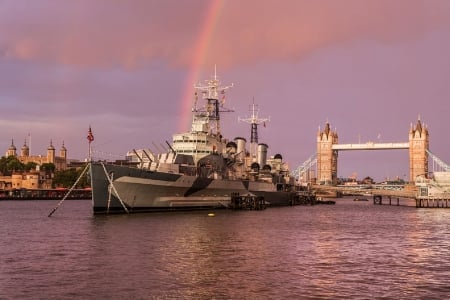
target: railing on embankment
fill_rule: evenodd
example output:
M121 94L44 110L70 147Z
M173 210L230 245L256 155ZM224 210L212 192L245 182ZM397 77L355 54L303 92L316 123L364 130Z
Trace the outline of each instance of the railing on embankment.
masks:
M416 198L416 207L421 208L449 208L450 206L450 199L448 198L433 198L427 197L429 198Z
M406 185L403 189L397 190L372 189L368 188L360 189L342 187L318 185L313 185L312 189L316 195L320 195L323 197L339 197L342 195L372 195L374 204L382 205L405 206L400 199L403 198L414 199L416 208L450 208L450 195L447 197L417 197L417 187L413 185Z
M415 198L417 193L417 188L413 185L407 185L400 189L395 190L385 189L363 188L359 189L352 187L331 186L323 185L313 185L312 190L318 195L333 197L339 197L343 195L364 195L368 194L373 195L377 195L394 197L407 198Z
M61 189L22 189L4 190L0 190L0 201L3 200L61 200L68 193L68 189L63 188ZM92 197L90 189L73 189L69 195L67 195L67 199L80 200L88 200Z

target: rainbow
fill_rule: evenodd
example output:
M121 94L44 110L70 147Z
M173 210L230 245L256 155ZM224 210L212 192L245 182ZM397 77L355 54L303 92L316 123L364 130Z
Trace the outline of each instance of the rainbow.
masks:
M218 21L220 13L224 3L224 0L210 0L209 5L198 40L194 49L194 56L191 64L191 68L188 74L183 91L182 98L182 102L178 127L179 131L185 131L188 127L190 123L191 112L194 94L193 87L194 83L198 83L200 71L202 69L206 55L208 51L209 45L213 36L213 33Z

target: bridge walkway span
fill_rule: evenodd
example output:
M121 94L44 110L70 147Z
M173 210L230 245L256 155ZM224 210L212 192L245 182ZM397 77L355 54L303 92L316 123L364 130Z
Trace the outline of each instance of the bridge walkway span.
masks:
M378 150L399 149L409 149L410 146L409 142L403 143L378 143L368 142L368 143L346 144L333 144L332 147L333 150L337 150L341 151L348 150Z

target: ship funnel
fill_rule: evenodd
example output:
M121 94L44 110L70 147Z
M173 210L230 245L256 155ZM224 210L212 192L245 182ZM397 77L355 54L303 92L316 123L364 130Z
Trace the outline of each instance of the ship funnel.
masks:
M237 150L237 144L235 142L231 141L226 144L226 152L232 155L236 154Z
M266 165L267 159L267 153L268 145L263 143L259 143L261 144L258 144L257 153L257 161L260 166L262 166Z
M242 161L246 160L245 159L246 151L246 139L241 137L237 137L233 140L236 142L237 146L237 158L238 158Z

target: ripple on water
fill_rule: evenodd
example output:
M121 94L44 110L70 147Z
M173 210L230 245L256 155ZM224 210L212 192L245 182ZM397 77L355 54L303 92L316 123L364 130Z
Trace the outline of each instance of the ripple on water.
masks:
M339 199L334 206L302 206L270 209L254 212L215 211L215 218L207 217L207 212L98 216L91 215L90 201L68 201L50 218L46 217L56 202L44 201L23 203L0 201L0 218L4 225L0 227L2 242L0 249L0 298L67 299L77 298L94 299L110 298L165 299L231 299L330 298L334 299L401 298L444 299L450 292L446 282L450 272L450 262L446 259L450 246L449 232L450 210L442 209L423 210L407 207L376 206L370 203L356 203L348 199Z

